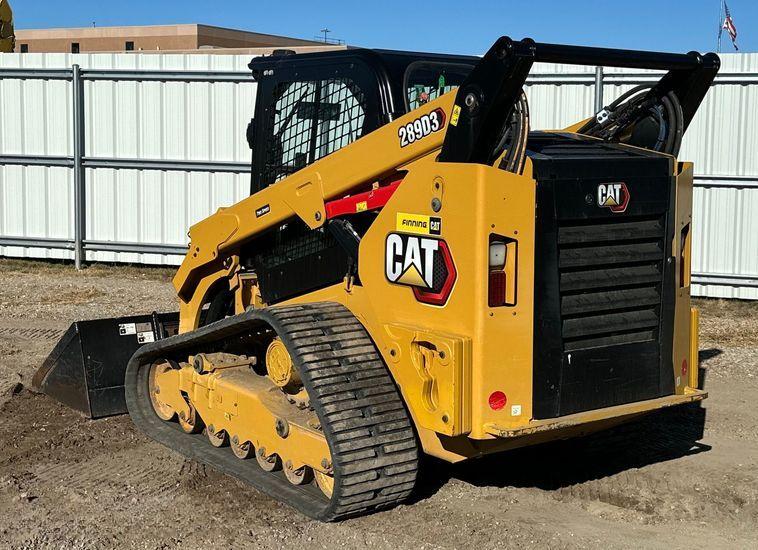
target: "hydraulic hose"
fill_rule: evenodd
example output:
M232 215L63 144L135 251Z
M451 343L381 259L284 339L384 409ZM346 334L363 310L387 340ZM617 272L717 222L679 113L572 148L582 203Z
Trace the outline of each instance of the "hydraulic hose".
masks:
M579 133L599 138L609 142L626 143L637 125L645 119L651 117L657 121L659 132L655 143L648 145L648 148L676 156L680 151L684 127L684 123L681 103L673 91L660 95L653 85L646 85L635 86L620 96L579 129Z
M502 156L499 168L517 174L523 173L529 129L529 111L527 99L523 91L504 127L501 138L493 153L494 159Z

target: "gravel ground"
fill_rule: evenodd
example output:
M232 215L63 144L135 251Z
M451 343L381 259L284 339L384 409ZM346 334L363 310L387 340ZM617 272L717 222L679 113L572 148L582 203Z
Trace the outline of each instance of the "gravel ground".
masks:
M701 360L710 397L703 406L670 410L595 436L516 451L456 466L430 461L413 502L390 511L337 524L318 524L226 476L187 460L140 435L125 416L91 422L50 399L27 390L33 373L72 320L175 309L169 270L94 266L79 274L66 265L0 260L0 429L0 548L227 548L232 546L274 548L330 547L415 548L640 548L758 548L758 411L753 403L758 387L758 303L701 300Z

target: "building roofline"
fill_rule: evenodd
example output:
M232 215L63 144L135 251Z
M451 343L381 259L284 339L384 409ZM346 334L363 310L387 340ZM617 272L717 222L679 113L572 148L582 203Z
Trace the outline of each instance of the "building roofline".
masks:
M158 34L169 29L173 29L179 32L200 34L206 32L220 31L226 33L255 37L266 37L300 42L304 45L320 45L319 41L295 37L258 32L250 30L237 29L196 23L185 23L181 24L157 25L124 25L93 27L61 27L22 29L16 28L16 34L35 33L41 38L67 37L76 34L80 36L93 35L99 35L103 33L117 34L120 32L124 34L145 32L153 29L156 33L144 33L147 35Z
M250 34L258 36L286 39L292 39L301 41L316 45L322 45L324 43L317 40L307 39L297 37L252 31L210 25L202 24L196 24L198 28L226 31L230 32Z
M183 23L181 24L147 25L112 25L92 27L93 26L81 27L53 27L31 28L16 28L17 31L26 31L43 32L66 31L94 31L106 29L138 29L153 28L160 29L186 27L190 28L199 26L199 24L189 23Z

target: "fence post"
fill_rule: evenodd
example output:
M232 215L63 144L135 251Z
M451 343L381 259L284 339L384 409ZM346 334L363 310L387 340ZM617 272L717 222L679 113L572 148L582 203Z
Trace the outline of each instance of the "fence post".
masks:
M603 80L604 74L602 66L597 66L595 70L595 113L599 113L604 107L603 92L603 87L604 85Z
M73 89L72 93L73 105L73 156L74 162L73 166L74 184L74 252L76 269L80 270L85 259L84 243L86 231L86 220L85 173L83 162L85 144L84 95L84 87L79 64L73 64Z

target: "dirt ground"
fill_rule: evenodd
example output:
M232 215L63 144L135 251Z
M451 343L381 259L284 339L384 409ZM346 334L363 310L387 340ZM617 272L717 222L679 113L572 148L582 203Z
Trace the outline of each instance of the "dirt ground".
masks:
M758 303L698 300L702 315L700 356L710 397L702 407L672 409L604 434L513 452L457 466L430 461L413 502L390 511L337 524L322 524L303 518L289 508L232 479L185 459L138 433L126 416L91 422L51 400L29 390L32 375L71 321L175 308L168 269L92 267L79 274L67 265L0 260L0 547L23 548L328 548L532 548L758 548L758 407L754 406L758 388Z

